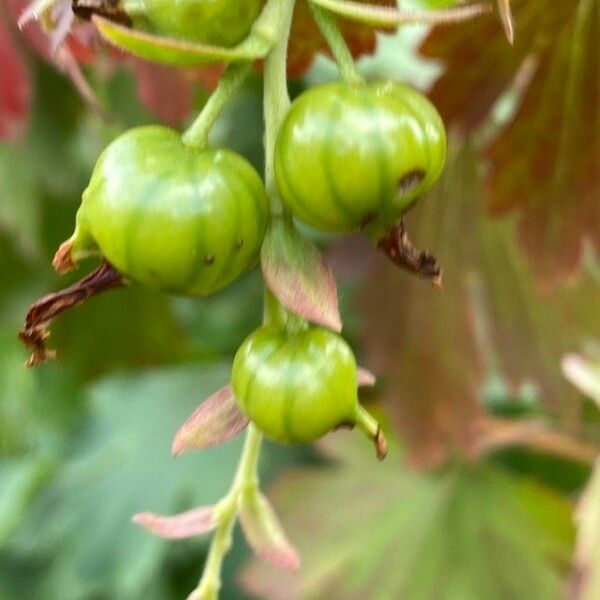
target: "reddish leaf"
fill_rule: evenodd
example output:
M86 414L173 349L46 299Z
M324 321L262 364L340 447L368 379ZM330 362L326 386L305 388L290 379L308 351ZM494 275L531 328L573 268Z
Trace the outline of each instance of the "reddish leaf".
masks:
M0 139L7 139L12 141L20 138L27 124L31 100L31 82L25 62L13 43L10 31L1 14L0 15Z
M422 45L423 54L446 61L448 69L432 88L432 98L447 121L456 123L469 132L486 122L497 100L512 86L521 99L513 120L485 150L491 165L487 180L488 202L494 213L520 209L520 236L522 245L534 265L539 281L547 287L570 274L581 264L583 242L587 237L600 250L600 204L598 200L600 185L600 34L599 2L587 0L548 3L544 0L514 0L515 47L508 46L499 23L484 19L473 21L456 28L435 30ZM532 78L523 77L524 73L530 74L532 64L536 68Z
M302 75L311 65L317 53L329 54L328 47L313 20L306 0L299 0L296 5L290 40L288 59L288 74L293 77ZM340 19L343 33L352 53L355 58L365 54L372 54L376 48L376 37L375 30L371 27ZM395 6L396 2L392 0L369 0L370 4L385 6Z
M584 238L589 238L600 253L600 77L600 4L581 1L580 8L571 15L565 27L555 36L552 48L539 57L539 65L515 119L503 134L487 151L492 167L488 180L490 205L493 211L502 212L520 206L522 213L520 224L520 239L543 283L554 284L559 279L572 273L582 263Z
M244 493L241 498L239 513L240 522L248 543L259 558L280 568L288 570L295 571L300 567L300 558L296 550L289 542L273 508L266 497L257 490L251 489Z
M319 249L309 240L297 232L293 225L286 223L280 219L275 219L267 234L262 248L261 261L264 279L271 290L288 309L308 320L339 332L342 327L338 304L336 285L331 271Z
M213 90L216 86L223 71L222 65L212 65L196 69L171 67L131 57L131 62L136 73L138 94L142 102L158 117L164 122L172 126L180 125L192 113L194 97L194 86L199 84L209 90Z
M483 214L477 177L478 162L471 152L464 151L459 157L451 157L446 173L435 194L423 200L407 220L416 242L434 251L444 266L446 276L442 293L437 293L416 279L403 275L382 260L363 286L362 307L366 356L370 365L386 375L385 397L408 444L411 462L421 465L436 465L458 448L468 455L478 453L477 424L482 418L481 404L489 378L498 378L506 384L507 395L525 381L532 382L545 402L557 409L570 407L568 389L557 368L564 352L579 342L580 336L599 335L600 322L597 317L597 287L590 278L564 287L550 299L540 297L528 268L515 245L513 224L493 222Z
M142 102L156 115L164 122L173 126L180 124L190 114L193 103L193 84L192 73L178 69L138 59L133 62L137 77L138 94Z
M226 442L237 436L248 424L248 419L239 411L231 386L228 385L220 389L203 402L186 421L177 432L174 438L172 446L172 453L176 456L186 451L204 448Z
M141 525L159 537L170 539L183 539L204 534L213 530L216 525L214 507L210 506L196 508L174 516L163 516L152 513L140 513L135 515L132 520Z

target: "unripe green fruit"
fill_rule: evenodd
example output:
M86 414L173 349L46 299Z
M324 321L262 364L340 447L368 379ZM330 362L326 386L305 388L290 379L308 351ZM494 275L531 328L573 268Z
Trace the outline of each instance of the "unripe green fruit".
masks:
M59 249L54 264L60 270L89 255L101 255L120 272L145 285L183 295L206 295L223 288L251 267L257 260L269 217L269 205L262 181L252 166L240 156L228 150L212 149L199 150L184 146L178 133L166 127L148 126L130 130L113 141L99 158L77 214L75 234Z
M325 329L314 327L292 331L283 330L270 324L256 330L242 344L235 356L232 372L232 385L240 408L269 438L284 443L309 442L340 426L359 424L374 438L378 433L378 426L358 402L357 389L357 366L351 349L341 337Z
M275 169L277 184L282 197L294 214L313 227L330 232L348 232L366 227L378 232L384 232L396 225L407 208L438 179L444 165L446 154L446 139L444 125L436 109L426 97L410 87L394 82L381 82L366 84L352 84L337 82L315 87L305 92L294 101L280 131L276 144Z
M264 0L129 0L124 3L124 8L132 17L136 25L144 26L154 33L200 43L230 47L242 41L248 34L252 25L259 14L264 4Z

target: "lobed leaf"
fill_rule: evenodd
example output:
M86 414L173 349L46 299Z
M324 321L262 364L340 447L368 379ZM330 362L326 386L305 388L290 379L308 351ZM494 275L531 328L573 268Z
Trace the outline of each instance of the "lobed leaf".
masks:
M541 297L531 271L516 246L514 225L509 222L499 223L487 217L480 201L481 185L478 175L478 160L469 146L457 152L453 139L446 173L434 193L420 202L407 218L413 237L419 244L432 249L445 267L445 283L439 295L419 281L401 274L381 259L364 283L360 298L365 358L377 372L386 374L385 399L408 446L410 461L420 465L438 465L458 448L466 455L477 454L480 444L477 424L483 418L483 405L496 393L489 383L500 382L502 398L511 397L526 383L542 405L562 415L572 409L569 388L557 369L562 356L582 339L591 335L600 336L600 322L597 317L597 284L590 276L563 286L551 297Z
M244 430L249 422L247 418L238 407L231 385L227 385L213 394L200 405L185 422L176 433L172 446L172 453L176 456L186 451L205 448L223 443L232 439Z
M193 505L208 505L227 492L240 452L240 444L230 444L184 457L174 462L169 455L171 432L194 405L194 397L226 382L230 369L229 364L205 364L196 366L185 366L117 375L102 379L90 388L85 423L80 423L77 435L70 436L69 444L74 450L56 479L38 495L14 543L19 550L37 556L52 556L51 566L40 573L35 585L51 591L39 597L54 598L57 590L65 590L65 599L74 600L77 590L85 590L85 595L112 598L144 598L150 587L160 589L160 576L171 545L159 542L130 523L131 515L143 508L158 514L175 514L183 502Z
M275 571L255 561L244 571L243 580L250 593L267 600L285 600L338 598L400 598L404 600L484 598L488 600L545 598L559 600L563 586L556 563L568 561L573 535L569 501L542 487L516 479L486 465L456 465L438 474L417 473L392 460L373 468L356 437L338 435L326 439L326 449L337 462L326 468L306 468L287 473L277 483L272 494L288 530L297 542L303 557L303 569L295 575Z
M446 121L459 125L466 132L473 131L489 121L500 100L512 111L505 127L495 131L483 150L490 164L486 182L488 205L494 214L518 212L521 244L535 268L538 280L547 290L582 266L584 241L588 239L596 250L600 249L600 211L597 199L600 185L600 89L597 83L600 77L600 6L593 0L581 0L548 4L543 0L513 0L514 19L517 28L514 47L507 47L502 29L488 20L476 20L454 29L436 30L426 39L421 49L423 54L445 61L447 69L434 85L431 95Z
M270 289L286 308L308 320L339 332L342 327L338 304L337 291L335 281L322 253L313 242L300 234L291 224L276 218L266 235L261 252L261 262L264 279Z

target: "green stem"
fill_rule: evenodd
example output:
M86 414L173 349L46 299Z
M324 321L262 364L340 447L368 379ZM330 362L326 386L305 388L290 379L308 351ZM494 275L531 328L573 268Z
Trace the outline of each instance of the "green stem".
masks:
M290 101L287 86L287 48L295 0L270 0L267 6L273 10L278 9L277 40L265 58L264 77L265 151L265 180L273 215L284 215L283 205L278 195L274 173L274 156L277 134L290 106ZM203 575L196 589L187 600L217 600L221 586L221 572L223 561L232 543L232 535L242 495L250 489L258 490L258 462L262 439L260 431L251 423L248 428L243 451L230 491L216 506L217 527L211 543ZM205 108L183 137L184 143L201 147L206 144L209 130L226 101L243 80L247 72L240 72L240 67L230 66ZM265 306L265 322L278 319L283 308L270 292L266 289Z
M212 127L230 98L240 87L250 72L251 66L250 62L230 64L221 77L218 85L209 98L201 112L189 128L182 134L182 140L185 145L200 149L205 148L208 144L208 137Z
M364 79L359 73L353 58L339 27L338 21L335 15L311 2L308 2L314 19L325 39L332 53L340 71L340 75L345 82L353 84L357 84L364 83Z
M250 424L248 428L242 453L231 489L228 493L218 504L216 508L217 527L213 537L202 577L197 588L193 591L187 600L218 600L221 585L221 574L223 561L232 544L233 529L236 521L239 503L243 493L249 489L256 489L258 485L258 462L262 440L262 435L254 425Z
M273 215L284 215L284 207L279 197L275 181L274 164L275 144L280 127L290 107L290 100L287 85L287 50L292 18L295 4L295 0L280 0L279 11L279 38L265 59L264 70L264 103L265 135L264 139L265 151L265 181L267 192L271 201L271 207Z

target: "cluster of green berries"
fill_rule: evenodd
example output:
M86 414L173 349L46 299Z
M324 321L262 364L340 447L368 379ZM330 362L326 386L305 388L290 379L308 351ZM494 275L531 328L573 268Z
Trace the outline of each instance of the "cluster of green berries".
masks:
M221 290L257 263L271 216L269 200L262 179L246 159L227 149L187 147L178 132L165 127L149 126L128 130L105 149L96 165L77 214L75 232L60 250L59 271L88 256L99 255L131 280L175 294L205 296ZM397 224L406 210L438 179L446 158L445 126L433 105L419 92L403 84L387 81L372 83L332 83L311 88L294 100L280 130L275 149L275 176L280 199L294 217L324 232L366 231L371 237L383 235ZM357 397L357 365L351 349L340 336L323 328L310 325L287 327L270 324L252 333L242 344L233 361L232 383L240 408L266 435L280 442L303 442L314 440L335 427L360 423L364 416ZM165 12L162 7L166 0L136 0L135 5L142 5L145 28L208 43L234 44L242 38L264 3L260 0L234 2L178 3ZM208 23L200 40L185 24ZM241 23L240 30L223 29L223 23Z

